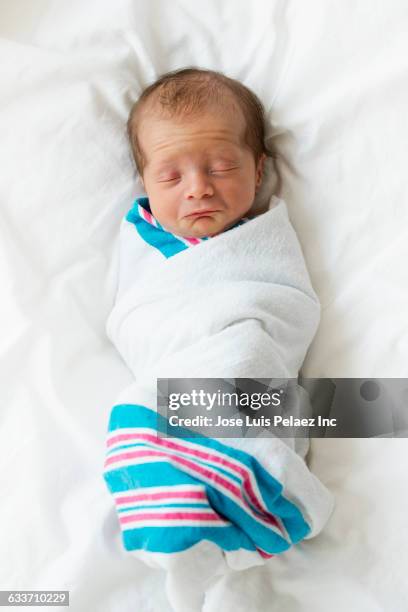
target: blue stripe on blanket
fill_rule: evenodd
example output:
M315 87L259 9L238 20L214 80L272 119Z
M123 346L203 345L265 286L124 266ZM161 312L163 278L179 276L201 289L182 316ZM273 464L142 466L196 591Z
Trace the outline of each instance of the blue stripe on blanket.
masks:
M191 431L179 428L184 438L167 438L158 434L166 431L166 419L146 407L132 404L122 404L114 407L110 417L104 477L107 485L115 500L125 548L130 550L142 549L153 552L176 552L184 550L204 539L210 540L225 550L257 550L264 558L283 552L306 536L311 531L297 506L284 497L282 485L250 454L209 438L195 437Z
M139 234L144 241L160 251L167 259L188 248L189 247L172 234L161 227L156 227L150 224L139 215L138 208L138 204L142 205L148 203L148 198L140 198L135 201L132 209L126 214L126 220L134 224Z

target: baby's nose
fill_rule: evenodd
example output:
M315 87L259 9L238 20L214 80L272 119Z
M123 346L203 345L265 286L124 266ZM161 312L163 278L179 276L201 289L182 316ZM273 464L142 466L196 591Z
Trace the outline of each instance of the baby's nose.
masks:
M190 176L187 182L185 197L187 199L199 199L212 196L214 192L210 179L208 175L204 173L195 173L191 176Z

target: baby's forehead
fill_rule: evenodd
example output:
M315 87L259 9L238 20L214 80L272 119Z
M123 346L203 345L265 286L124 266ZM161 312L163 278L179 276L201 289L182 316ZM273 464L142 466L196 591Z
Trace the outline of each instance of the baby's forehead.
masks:
M150 163L159 164L162 166L170 165L177 162L200 160L217 160L231 162L236 161L242 157L242 148L238 146L220 145L214 145L210 146L204 145L197 145L192 154L189 148L184 149L182 146L177 148L160 151L152 151L148 157Z
M150 153L154 153L156 148L160 151L167 148L176 148L186 143L193 143L196 150L204 150L211 149L211 152L230 154L236 149L241 149L245 144L245 133L246 123L243 116L221 113L217 109L199 113L179 113L175 115L154 112L146 114L140 125L139 134L142 138L142 146L149 149Z

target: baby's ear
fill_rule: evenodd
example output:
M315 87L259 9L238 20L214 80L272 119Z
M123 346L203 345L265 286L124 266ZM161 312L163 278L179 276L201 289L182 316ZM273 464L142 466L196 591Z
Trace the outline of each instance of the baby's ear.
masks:
M264 165L266 157L267 156L263 153L262 153L258 161L256 169L256 186L259 187L262 181L264 169Z

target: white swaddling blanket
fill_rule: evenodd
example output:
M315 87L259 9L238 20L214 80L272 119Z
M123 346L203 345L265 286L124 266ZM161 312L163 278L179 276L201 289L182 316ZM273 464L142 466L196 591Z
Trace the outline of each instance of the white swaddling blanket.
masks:
M333 497L311 472L289 441L270 436L263 438L229 438L222 444L214 438L205 448L213 453L212 470L220 455L236 470L248 470L232 509L230 496L219 490L212 496L213 482L178 464L182 457L198 457L201 466L200 444L187 443L178 447L174 456L163 441L152 437L153 426L150 411L157 410L156 378L296 378L318 324L320 307L311 285L297 237L289 221L285 203L274 197L269 211L212 238L194 242L167 233L151 216L147 198L139 198L121 225L119 282L116 302L107 322L107 333L137 380L120 395L112 412L109 430L105 479L117 505L126 548L148 562L169 569L168 596L178 610L192 610L192 599L199 597L198 581L207 582L226 568L241 569L259 564L304 538L314 537L323 527L333 508ZM161 522L157 522L158 503L155 496L175 502L175 485L193 496L201 496L200 517L212 520L218 531L235 529L234 535L221 538L203 529L198 535L190 534L200 527L199 521L186 524L189 536L180 543L180 521L172 531L170 506L160 506ZM268 487L260 482L258 470L265 472L277 488L272 505L267 507ZM264 528L271 516L281 531L269 541L265 531L257 542L259 524ZM184 602L180 585L174 586L180 571L185 586L187 569L190 573L192 591ZM248 477L259 497L255 510L248 506L245 488ZM169 465L188 480L165 473ZM158 454L160 466L156 472L151 455ZM191 521L184 498L183 517ZM146 499L155 513L146 514Z

